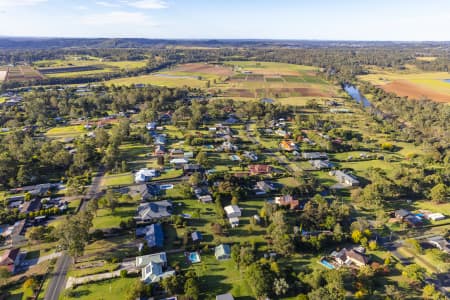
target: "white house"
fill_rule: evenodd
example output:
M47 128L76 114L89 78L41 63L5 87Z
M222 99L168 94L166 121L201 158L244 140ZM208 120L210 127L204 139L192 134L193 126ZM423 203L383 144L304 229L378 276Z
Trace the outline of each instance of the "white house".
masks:
M165 251L160 253L136 257L136 267L143 267L141 273L141 281L148 283L158 282L162 279L174 275L176 271L170 270L172 271L164 271L165 268L167 268L167 259Z
M430 214L426 216L429 220L436 221L444 220L445 218L445 216L441 213L433 213L431 214Z
M175 158L170 160L170 164L177 165L184 165L188 163L188 160L184 158Z
M242 217L241 216L241 209L236 205L230 205L225 207L224 208L224 209L226 213L228 218Z
M157 176L157 172L155 169L151 169L143 168L145 169L140 169L135 175L135 183L141 183L150 181L152 178Z
M239 225L239 218L237 217L231 217L233 218L229 218L229 222L232 228L238 227Z

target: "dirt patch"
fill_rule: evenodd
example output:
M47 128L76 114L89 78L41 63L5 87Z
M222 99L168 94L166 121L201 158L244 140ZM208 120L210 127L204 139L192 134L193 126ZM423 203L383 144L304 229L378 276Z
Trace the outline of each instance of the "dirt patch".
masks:
M255 97L255 94L249 90L245 89L229 89L224 92L224 96L229 97Z
M298 72L294 70L284 70L264 69L251 69L252 73L254 74L268 76L299 76L299 72Z
M329 97L333 96L332 94L324 92L318 89L312 88L280 88L276 89L256 90L260 93L265 91L266 92L272 94L277 94L286 96L290 96L311 97Z
M216 75L223 76L230 76L234 74L234 73L230 67L226 67L221 65L217 65L202 63L191 63L187 64L183 64L178 66L174 69L174 71L179 72L185 72L200 73Z
M427 98L439 102L450 102L450 95L440 93L436 92L431 89L422 87L405 80L397 80L392 82L385 85L379 86L380 87L387 92L396 94L396 95L404 97L408 97L412 99L416 99Z
M44 76L37 70L29 66L18 66L16 67L8 67L2 71L6 72L6 74L4 80L7 82L20 82L38 80L44 79Z

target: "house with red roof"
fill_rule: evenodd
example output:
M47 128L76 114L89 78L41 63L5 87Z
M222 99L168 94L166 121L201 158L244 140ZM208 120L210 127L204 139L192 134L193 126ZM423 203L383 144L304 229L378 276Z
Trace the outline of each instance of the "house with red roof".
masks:
M3 256L1 257L0 262L0 267L6 267L10 273L14 273L15 269L19 265L20 261L19 257L20 252L20 248L14 248L5 252Z
M256 165L250 165L248 166L250 173L250 175L266 175L271 173L272 172L272 168L270 165L266 165L258 164Z

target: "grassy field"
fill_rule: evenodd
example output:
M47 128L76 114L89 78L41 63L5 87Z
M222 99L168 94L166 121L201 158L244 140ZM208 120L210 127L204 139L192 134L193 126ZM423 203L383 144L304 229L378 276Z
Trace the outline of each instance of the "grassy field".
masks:
M71 126L66 126L56 127L52 128L46 132L46 136L49 138L57 139L70 138L74 138L79 136L87 132L84 127L83 125L75 125Z
M136 212L136 205L131 205L127 204L126 206L117 207L113 213L110 209L99 209L96 215L93 220L93 229L118 228L121 221L125 221L130 218L134 216Z
M131 173L127 172L126 173L116 174L111 174L105 175L102 179L101 185L104 187L115 186L119 186L129 185L133 183L133 176Z
M186 86L198 88L205 88L207 81L205 80L200 80L196 78L178 77L168 77L156 75L143 75L141 76L129 77L110 80L105 82L108 85L125 85L127 86L135 84L146 84L158 86L175 87L182 87Z
M121 300L125 299L129 293L130 289L134 286L139 279L137 278L118 278L89 284L77 287L74 291L75 293L74 297L63 296L61 299L65 300L72 299L98 300L102 299L115 300Z
M149 84L158 86L177 87L189 86L200 88L206 88L209 81L209 91L221 91L223 97L230 97L242 99L258 99L264 97L269 97L285 99L283 104L301 105L303 97L331 97L338 94L338 89L326 81L317 76L318 69L314 67L277 63L272 63L249 61L251 62L228 62L224 65L199 64L184 64L159 72L155 74L110 80L106 84L113 85Z
M87 76L106 73L116 72L121 70L126 71L141 68L146 66L147 62L146 60L134 61L104 61L96 57L86 56L78 57L68 56L64 59L46 60L38 61L34 63L34 66L44 73L46 77L74 77ZM78 67L93 67L89 70L77 70Z
M408 69L404 71L398 71L391 68L368 67L370 74L359 76L359 80L367 81L373 84L381 87L386 91L395 93L401 96L407 96L411 98L418 99L426 97L439 102L450 102L450 83L445 81L446 80L450 79L450 74L447 72L426 72L418 70L414 68Z

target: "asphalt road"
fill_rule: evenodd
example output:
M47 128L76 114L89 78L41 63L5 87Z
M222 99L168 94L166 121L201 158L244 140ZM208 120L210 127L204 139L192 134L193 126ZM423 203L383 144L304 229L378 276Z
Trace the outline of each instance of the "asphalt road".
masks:
M58 300L61 293L65 290L66 282L66 276L71 265L73 261L71 257L65 252L64 252L62 256L58 259L52 279L49 284L44 300ZM85 201L83 201L80 207L80 211L85 210L87 206L88 200L98 197L100 190L100 186L102 178L104 174L104 168L100 167L98 172L94 178L92 179L92 183L87 192L86 191Z
M69 268L72 262L72 258L68 254L64 252L58 261L53 274L53 277L47 289L47 292L43 300L58 300L61 293L64 290L66 282L66 276Z

